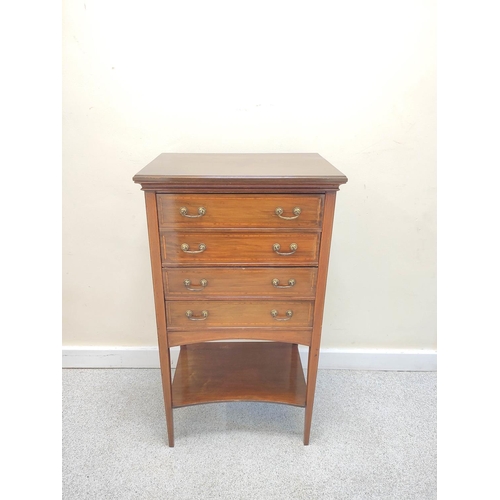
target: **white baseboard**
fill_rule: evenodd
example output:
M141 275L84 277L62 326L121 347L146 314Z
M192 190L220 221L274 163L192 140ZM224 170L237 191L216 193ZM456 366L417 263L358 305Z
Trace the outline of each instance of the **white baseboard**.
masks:
M319 369L371 370L392 371L437 371L437 354L436 350L400 349L336 349L330 348L320 350ZM91 346L71 346L62 348L62 368L159 368L158 347L113 347ZM300 346L299 350L304 369L307 365L307 347ZM179 348L171 348L171 355L172 369L176 366Z

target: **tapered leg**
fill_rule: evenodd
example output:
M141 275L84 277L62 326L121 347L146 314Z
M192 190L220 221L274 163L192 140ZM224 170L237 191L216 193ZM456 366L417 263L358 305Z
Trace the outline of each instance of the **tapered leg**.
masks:
M311 346L309 349L307 376L306 406L305 409L304 438L304 445L308 445L309 443L313 406L318 364L319 358L319 346L315 347Z
M171 376L170 351L168 348L160 351L160 361L163 392L165 411L167 427L168 443L170 447L174 446L173 410L172 403Z

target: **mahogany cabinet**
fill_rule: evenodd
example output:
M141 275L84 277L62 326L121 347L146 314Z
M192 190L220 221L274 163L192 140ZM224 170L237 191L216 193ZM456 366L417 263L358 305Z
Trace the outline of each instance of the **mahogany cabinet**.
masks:
M145 197L159 349L169 446L174 446L173 409L187 405L229 401L254 401L289 404L305 408L304 445L309 443L319 352L336 193L347 178L318 154L183 154L165 153L160 155L133 177L134 182L141 184ZM309 352L306 378L299 357L298 344L308 346ZM178 362L172 381L169 348L180 345Z

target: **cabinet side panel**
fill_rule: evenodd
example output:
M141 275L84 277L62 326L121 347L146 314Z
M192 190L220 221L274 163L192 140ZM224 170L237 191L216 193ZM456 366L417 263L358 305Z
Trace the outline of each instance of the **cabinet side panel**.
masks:
M316 297L314 311L314 318L313 331L309 350L307 376L306 408L305 415L304 438L304 444L308 445L312 418L312 412L317 374L324 307L327 277L334 215L336 196L336 191L328 192L325 197L324 213L319 256L318 275L316 290Z
M160 244L157 209L156 196L155 192L146 191L145 195L148 231L151 262L157 329L162 382L167 424L168 439L170 447L174 446L172 401L171 378L170 353L167 339L166 324L166 317L162 276Z

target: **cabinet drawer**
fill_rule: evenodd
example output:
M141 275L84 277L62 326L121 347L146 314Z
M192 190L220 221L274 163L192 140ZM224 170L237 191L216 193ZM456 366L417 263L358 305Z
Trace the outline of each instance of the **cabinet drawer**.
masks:
M243 195L159 194L157 198L159 224L161 228L283 228L287 229L300 228L320 228L323 203L323 195Z
M312 327L314 301L272 300L262 301L166 301L167 328L171 330L203 330L213 328L243 327L286 328L284 329Z
M165 294L167 299L187 298L196 300L201 298L229 296L252 297L272 296L277 298L284 297L314 299L316 286L317 268L312 267L304 268L237 268L195 268L187 267L185 268L169 268L163 270L164 286Z
M161 231L161 241L162 260L165 265L210 265L219 264L224 265L269 264L281 266L317 265L320 233L255 233L235 232L231 233L201 232L179 232Z

